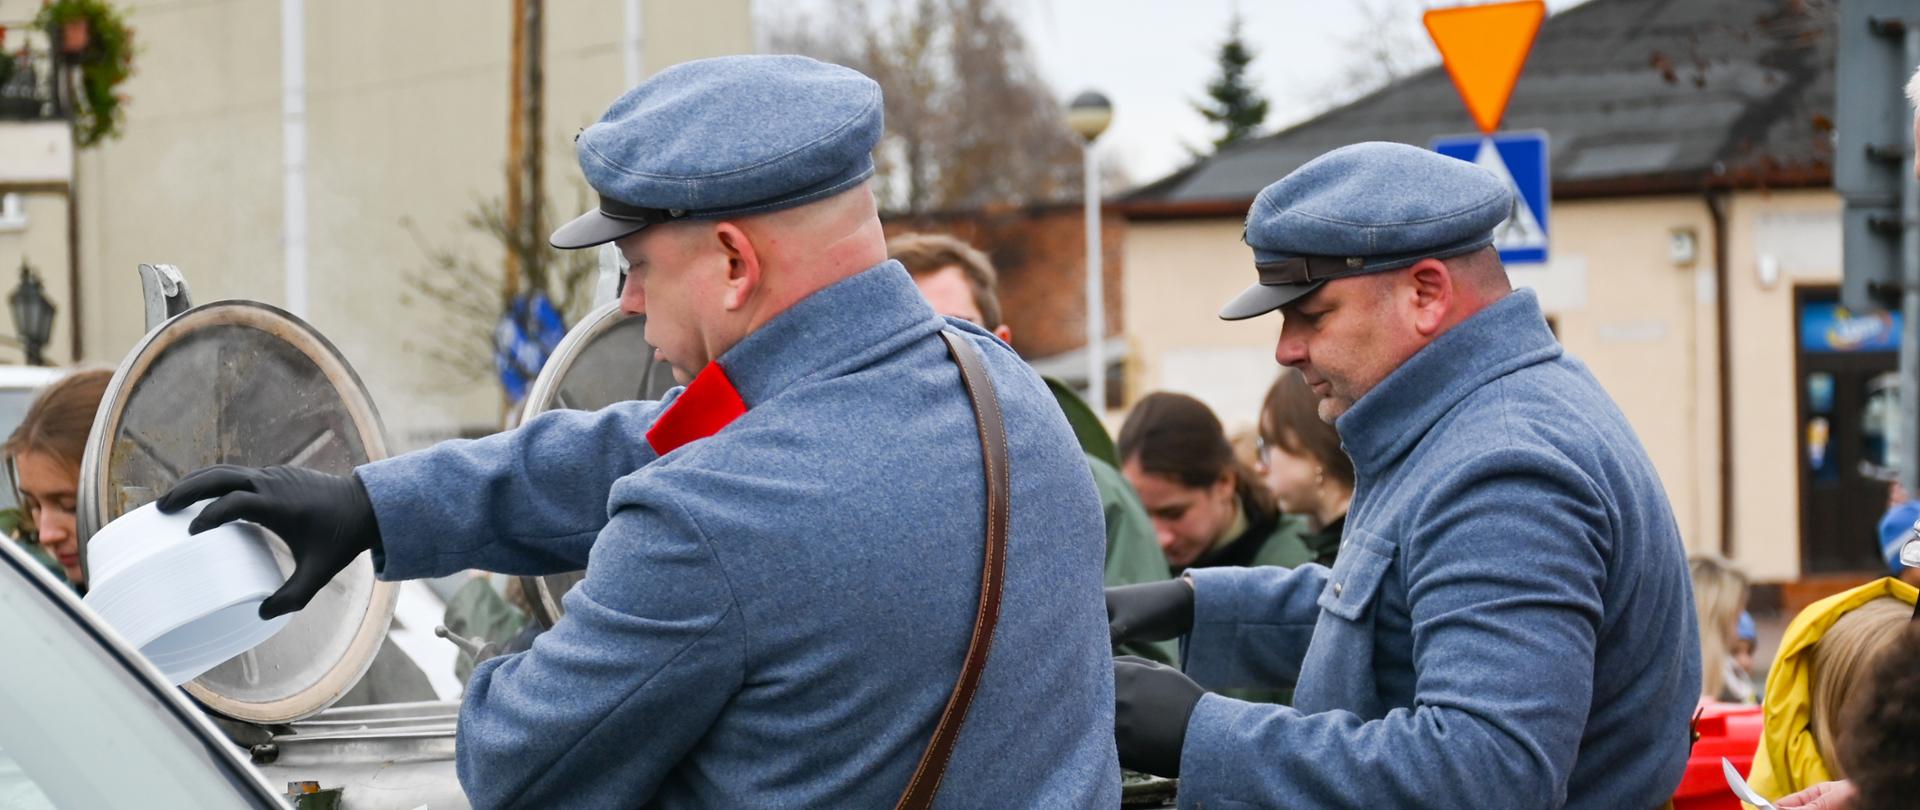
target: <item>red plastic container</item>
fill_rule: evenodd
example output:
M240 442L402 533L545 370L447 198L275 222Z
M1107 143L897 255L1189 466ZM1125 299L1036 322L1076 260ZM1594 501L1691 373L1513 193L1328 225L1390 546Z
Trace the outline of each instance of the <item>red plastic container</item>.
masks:
M1693 746L1685 773L1674 795L1674 810L1741 810L1742 805L1728 787L1721 762L1723 757L1731 761L1743 776L1750 772L1753 758L1760 739L1763 726L1761 707L1704 701L1695 729L1700 736Z

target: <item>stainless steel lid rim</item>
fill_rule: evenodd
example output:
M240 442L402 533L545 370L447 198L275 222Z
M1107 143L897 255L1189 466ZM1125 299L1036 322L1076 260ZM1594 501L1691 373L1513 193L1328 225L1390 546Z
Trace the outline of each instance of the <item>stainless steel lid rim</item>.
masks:
M224 401L218 381L188 378L203 387L161 384L150 394L203 394L215 413L193 412L194 408L156 409L182 424L215 425L211 435L196 431L172 444L175 450L187 445L216 462L266 463L250 456L249 442L284 442L291 436L299 449L274 464L319 459L322 467L346 467L386 457L383 423L361 380L334 345L298 317L264 303L228 300L200 305L167 321L144 336L115 371L97 414L81 466L78 525L82 548L98 528L124 511L121 494L141 489L149 499L160 494L121 479L141 469L126 458L137 448L147 454L148 466L165 469L160 452L142 444L126 423L130 411L148 416L141 398L156 364L175 373L181 364L202 363L197 369L228 382ZM232 661L185 685L188 692L213 712L248 722L283 723L314 715L338 699L366 673L387 632L398 593L397 586L374 579L370 559L364 556L330 586L332 602L345 606L342 624L326 625L317 617L308 624L332 629L333 642L312 649L338 648L339 654L303 687L290 680L312 670L287 667L280 661L256 662L245 690L219 680ZM226 421L229 409L259 409L275 394L288 395L292 406L253 414L235 413L237 421ZM311 439L284 428L310 419L335 423ZM249 340L255 352L230 352L225 339ZM287 390L271 390L275 375L277 371ZM155 488L173 483L146 477ZM240 368L252 360L258 367ZM166 470L173 476L188 470Z

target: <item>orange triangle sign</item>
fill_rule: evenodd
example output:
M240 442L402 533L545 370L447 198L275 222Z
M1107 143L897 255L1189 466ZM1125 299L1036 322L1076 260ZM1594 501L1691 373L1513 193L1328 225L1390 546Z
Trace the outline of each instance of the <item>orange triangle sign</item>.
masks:
M1547 11L1543 0L1521 0L1510 2L1432 10L1424 13L1424 24L1442 56L1447 70L1480 131L1489 134L1497 130L1528 53Z

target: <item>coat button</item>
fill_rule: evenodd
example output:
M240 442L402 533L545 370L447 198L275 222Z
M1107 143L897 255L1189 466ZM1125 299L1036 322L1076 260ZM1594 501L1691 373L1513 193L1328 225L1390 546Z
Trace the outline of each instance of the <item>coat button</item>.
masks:
M1343 592L1343 583L1339 582L1335 582L1333 586L1333 593L1336 597L1340 597Z

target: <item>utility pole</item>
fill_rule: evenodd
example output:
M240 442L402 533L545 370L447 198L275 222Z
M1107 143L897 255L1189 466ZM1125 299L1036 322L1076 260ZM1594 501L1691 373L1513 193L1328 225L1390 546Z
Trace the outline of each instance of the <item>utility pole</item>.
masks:
M529 0L511 0L511 38L510 51L506 191L502 212L507 235L503 289L503 309L510 305L519 290L521 270L519 245L524 208L522 183L525 145L523 124L525 105L524 84Z
M508 305L524 288L544 287L544 225L541 214L544 184L543 156L544 78L543 0L512 0L512 52L510 56L507 187L502 213L507 237L502 305Z
M530 287L546 287L550 281L545 274L544 252L546 233L541 213L544 196L543 124L544 114L544 0L522 0L526 4L524 75L522 177L523 212L522 217L524 230L522 268Z

